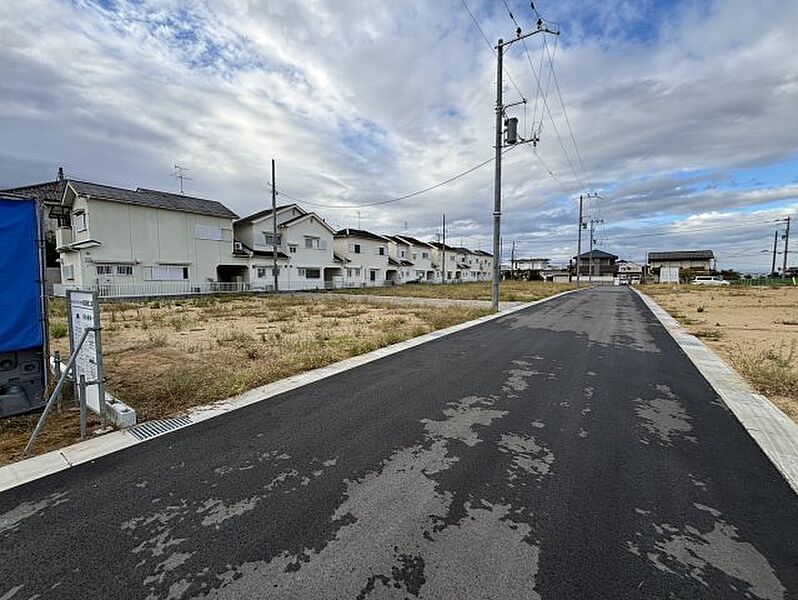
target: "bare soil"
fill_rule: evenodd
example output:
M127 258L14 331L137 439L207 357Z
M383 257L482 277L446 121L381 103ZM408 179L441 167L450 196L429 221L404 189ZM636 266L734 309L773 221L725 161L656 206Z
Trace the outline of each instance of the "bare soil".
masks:
M798 287L744 287L732 286L720 288L686 285L677 286L653 285L640 288L652 297L691 333L699 337L730 364L760 392L765 395L789 417L798 423Z
M111 303L102 304L103 358L109 392L136 409L139 421L175 416L189 408L219 400L286 377L487 314L485 309L460 306L391 306L330 296L322 298L304 299L287 296L225 296L163 301ZM38 454L79 440L78 415L66 401L61 412L53 411L35 447ZM0 419L0 464L18 460L39 414ZM51 307L51 328L53 348L68 356L64 304L56 300Z

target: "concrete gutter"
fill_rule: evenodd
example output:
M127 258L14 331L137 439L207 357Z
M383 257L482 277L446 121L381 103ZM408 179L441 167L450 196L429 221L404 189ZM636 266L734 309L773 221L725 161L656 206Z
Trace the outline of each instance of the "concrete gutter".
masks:
M798 425L775 406L764 396L758 393L736 372L696 337L686 332L676 320L647 295L635 289L637 293L700 372L723 400L735 416L794 490L798 494Z
M335 363L274 382L248 391L236 396L207 405L193 408L187 411L187 417L178 429L189 427L205 420L219 416L340 373L466 329L480 325L579 290L569 290L541 300L520 304L496 313L413 338ZM130 430L120 430L40 455L0 467L0 492L7 490L55 473L173 432L176 428L143 440L133 435Z

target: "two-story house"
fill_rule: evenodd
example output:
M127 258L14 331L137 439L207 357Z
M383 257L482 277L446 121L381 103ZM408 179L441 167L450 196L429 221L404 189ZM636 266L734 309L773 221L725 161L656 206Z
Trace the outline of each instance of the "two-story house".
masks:
M412 244L398 236L386 236L389 240L389 267L395 267L398 273L398 281L395 283L409 283L418 281L415 271L415 266L411 256Z
M344 269L344 285L348 287L360 287L381 286L387 282L398 283L398 266L389 264L389 246L391 239L365 230L347 228L338 231L334 237L334 246L336 254L346 261Z
M274 214L271 209L263 210L238 220L234 224L234 248L236 253L249 259L249 276L253 289L273 290L273 248L277 246L278 290L294 290L321 289L342 286L344 259L334 255L333 238L335 231L325 220L315 213L306 211L295 204L278 206ZM274 238L274 227L275 219L277 226L276 245Z
M62 288L98 289L106 295L130 295L203 291L209 284L218 282L241 283L246 281L246 263L232 254L233 221L237 216L220 202L141 188L134 190L74 180L66 181L60 204L63 210L56 233L56 242L61 268Z
M413 281L426 282L434 282L439 276L438 267L434 265L432 257L433 247L427 243L406 235L399 235L395 237L406 243L409 249L409 259L413 264Z

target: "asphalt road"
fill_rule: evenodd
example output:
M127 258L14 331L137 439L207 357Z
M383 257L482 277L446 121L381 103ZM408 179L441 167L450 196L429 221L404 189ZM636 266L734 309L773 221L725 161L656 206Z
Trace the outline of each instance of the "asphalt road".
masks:
M435 598L458 599L798 598L798 499L638 297L627 289L605 288L575 293L440 339L0 495L0 599L47 598Z

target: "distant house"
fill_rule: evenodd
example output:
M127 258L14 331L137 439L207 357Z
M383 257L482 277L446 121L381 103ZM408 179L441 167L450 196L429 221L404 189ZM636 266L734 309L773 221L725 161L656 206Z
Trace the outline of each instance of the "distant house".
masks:
M621 283L640 283L643 275L643 266L634 262L625 260L621 260L616 263L617 267L617 275Z
M127 290L123 295L134 295L149 290L148 294L201 291L221 282L234 284L246 281L247 261L232 254L234 213L217 201L139 188L133 190L70 179L66 181L59 205L62 211L56 235L56 245L60 256L62 288L99 289L109 295L121 295L114 291Z
M579 274L582 276L615 276L617 271L616 264L618 256L601 250L595 249L592 251L585 252L578 256L573 257L572 264L575 274L577 263L579 264Z
M649 267L653 270L658 270L663 268L675 269L679 270L683 269L692 271L696 273L708 273L713 269L714 253L710 250L691 250L685 251L649 252L648 257L648 261Z
M342 286L346 261L343 257L335 255L333 242L335 231L325 220L315 213L306 211L296 204L277 206L274 217L271 209L262 210L234 222L234 254L247 258L248 279L255 290L271 290L274 285L273 268L274 264L273 251L277 247L278 290L297 290L320 289ZM277 236L274 240L274 228L275 220L277 225Z
M349 228L338 230L334 236L334 248L337 255L346 261L344 280L344 285L348 287L365 287L380 286L385 284L399 283L399 270L398 261L394 260L393 264L389 264L389 245L391 240L387 237L364 230Z
M519 259L516 259L513 263L514 270L519 271L542 271L548 269L550 264L550 259L546 258L523 258Z
M394 238L404 241L408 245L409 251L408 258L413 262L414 281L425 282L434 282L439 276L436 265L433 264L432 253L433 248L430 244L406 235L398 235Z

